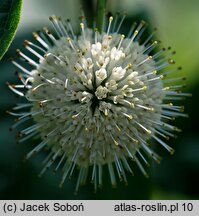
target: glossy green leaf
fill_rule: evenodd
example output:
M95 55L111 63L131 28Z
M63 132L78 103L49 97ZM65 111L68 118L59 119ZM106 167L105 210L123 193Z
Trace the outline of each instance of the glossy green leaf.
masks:
M22 0L0 0L0 59L1 59L3 55L4 55L12 41L16 32L18 24L20 19L20 15L22 4Z

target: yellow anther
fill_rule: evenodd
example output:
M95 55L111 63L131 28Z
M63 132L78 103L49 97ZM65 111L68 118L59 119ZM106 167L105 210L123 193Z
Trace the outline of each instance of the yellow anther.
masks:
M170 87L166 87L161 90L167 91L165 90L170 90Z
M145 86L141 89L146 90L149 88L146 86Z
M84 23L80 23L80 26L83 30L84 26Z
M86 126L85 130L87 133L89 131L87 127Z
M131 69L132 68L132 64L130 62L127 67L127 69Z
M48 18L52 21L56 19L57 17L54 15L53 15Z
M155 109L152 107L148 109L150 110L148 111L152 111L152 113Z
M147 129L148 130L146 130L148 134L152 134L152 131Z
M147 23L143 20L141 20L141 22L142 26L146 24Z
M136 139L134 139L134 142L137 144L140 142Z
M38 34L35 32L32 33L34 38L37 39L38 38Z
M114 140L114 144L117 146L120 144L118 142Z
M112 22L113 21L113 17L111 15L109 18L109 22Z
M168 60L169 64L175 64L175 61L172 59L170 59Z
M172 150L171 148L170 153L172 156L175 152L175 150L173 149Z
M74 119L78 116L76 115L74 115L73 114L72 119Z
M184 106L181 106L180 109L181 112L184 112Z
M178 132L181 132L182 130L176 127L174 127L174 130Z
M134 118L132 117L134 116L130 115L127 117L131 120Z

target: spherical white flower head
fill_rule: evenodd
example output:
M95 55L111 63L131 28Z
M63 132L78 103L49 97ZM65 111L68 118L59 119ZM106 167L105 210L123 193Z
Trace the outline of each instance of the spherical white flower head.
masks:
M37 63L18 49L19 55L35 68L29 71L20 64L13 60L14 64L24 72L20 77L23 85L8 85L14 92L28 100L28 104L19 104L14 110L32 107L30 112L20 114L17 122L12 128L32 117L36 123L20 132L20 142L39 134L43 140L25 158L30 158L33 154L45 148L50 150L45 167L41 172L42 175L49 166L59 158L56 168L63 167L62 185L67 176L71 176L76 165L80 170L76 189L86 180L89 167L93 168L91 179L96 186L102 184L102 166L107 164L112 185L116 184L115 170L119 177L126 182L125 170L133 173L127 158L133 159L145 175L147 175L139 159L147 163L142 151L159 163L159 157L153 151L147 142L152 138L156 140L172 154L174 150L166 144L162 139L174 136L172 132L180 130L164 121L186 115L181 113L182 106L175 106L171 103L164 103L165 100L174 100L187 95L179 92L181 85L165 87L163 79L168 74L175 70L160 71L175 62L168 58L172 55L164 56L164 49L152 55L151 51L157 46L157 41L150 42L151 34L142 45L138 41L145 28L143 22L129 31L129 37L125 38L125 36L118 33L123 20L119 23L113 23L113 17L109 18L108 27L101 32L87 28L84 19L80 26L81 32L79 36L75 35L69 20L65 22L53 15L50 19L57 34L57 38L46 28L40 34L34 33L35 38L40 44L40 46L25 40L25 48L40 59ZM19 91L18 88L27 88L25 92ZM166 82L172 83L172 79Z

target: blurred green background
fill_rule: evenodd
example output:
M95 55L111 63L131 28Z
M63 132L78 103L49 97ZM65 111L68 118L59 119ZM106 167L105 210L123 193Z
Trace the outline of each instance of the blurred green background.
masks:
M9 132L9 128L13 122L13 118L6 114L5 111L10 109L19 100L7 87L5 83L8 81L12 83L18 82L15 73L16 68L10 63L9 57L15 55L16 48L21 48L24 39L28 39L33 40L31 34L32 31L38 30L44 26L50 26L48 17L53 14L71 18L72 22L77 29L78 25L78 18L80 3L82 3L89 16L92 17L92 12L94 5L90 0L81 1L75 0L24 0L23 11L20 25L16 36L9 50L0 63L0 199L199 199L199 189L198 185L199 179L199 113L198 115L199 84L199 0L193 0L127 0L120 1L114 0L109 0L107 5L108 11L114 12L119 11L123 11L128 13L127 23L143 19L149 22L150 26L159 28L156 37L162 41L162 46L172 46L177 52L175 59L178 65L183 67L182 74L187 77L187 86L186 91L192 93L193 97L185 100L185 111L191 116L188 118L180 119L175 123L184 131L178 135L178 139L171 139L168 143L176 149L175 155L171 156L163 149L159 152L163 159L160 165L153 164L149 170L150 178L146 180L134 165L135 177L128 175L129 186L125 186L121 181L114 190L109 184L109 177L107 172L103 174L108 177L104 179L104 186L97 193L93 193L93 186L89 183L85 186L80 188L78 195L73 194L76 181L74 176L71 180L67 180L61 190L58 186L62 175L59 171L56 175L50 169L40 180L37 176L42 167L41 163L46 153L41 153L29 161L23 162L23 157L32 147L32 143L29 141L16 146L15 135L17 131Z

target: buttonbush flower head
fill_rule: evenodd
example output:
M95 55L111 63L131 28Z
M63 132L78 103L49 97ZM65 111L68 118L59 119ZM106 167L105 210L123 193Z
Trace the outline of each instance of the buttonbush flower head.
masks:
M17 50L20 57L19 60L12 59L13 64L20 69L19 77L21 84L14 85L8 84L9 88L18 95L25 98L27 102L17 104L10 113L18 117L12 128L33 118L35 123L20 131L18 143L39 135L42 141L38 144L26 155L27 159L44 149L50 150L40 175L55 163L55 170L62 169L63 173L60 185L64 183L65 179L73 174L74 168L79 170L76 189L89 178L94 184L95 189L103 183L103 168L107 166L110 176L110 182L114 187L118 178L127 182L126 171L133 174L130 158L136 163L144 175L148 176L142 163L148 164L146 158L152 158L158 163L161 159L152 149L150 140L154 140L162 146L172 154L174 150L164 142L170 137L175 137L175 132L180 130L168 122L179 116L187 116L182 113L183 107L172 103L188 95L179 91L183 85L174 85L172 81L182 80L182 78L166 79L167 75L177 71L181 68L169 69L170 65L175 63L170 57L175 53L164 49L158 49L158 41L152 41L153 33L141 43L140 40L146 27L145 22L142 21L138 24L134 23L128 34L124 35L120 31L125 17L116 16L113 20L112 16L104 23L101 32L96 28L92 29L88 27L84 16L81 17L80 28L80 33L76 35L71 24L70 20L64 20L56 16L51 16L50 20L54 29L55 35L45 28L40 32L33 34L36 42L25 41L24 45L29 54L23 51ZM32 69L28 70L24 63L31 65Z

